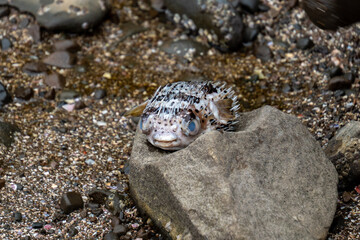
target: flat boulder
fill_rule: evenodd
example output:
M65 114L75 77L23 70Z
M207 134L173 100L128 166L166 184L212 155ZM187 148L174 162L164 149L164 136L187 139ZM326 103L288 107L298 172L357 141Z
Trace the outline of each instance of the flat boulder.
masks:
M109 5L108 0L61 0L63 1L47 0L0 0L0 5L7 5L18 9L23 12L31 13L36 19L39 24L40 25L48 30L60 31L81 32L91 29L102 21L109 9Z
M212 131L201 136L186 148L175 152L168 152L160 150L147 143L145 136L138 131L134 143L130 164L130 190L139 207L148 214L159 227L173 239L325 239L336 209L338 176L334 167L312 136L296 117L284 113L274 108L267 106L241 115L237 132L224 132Z

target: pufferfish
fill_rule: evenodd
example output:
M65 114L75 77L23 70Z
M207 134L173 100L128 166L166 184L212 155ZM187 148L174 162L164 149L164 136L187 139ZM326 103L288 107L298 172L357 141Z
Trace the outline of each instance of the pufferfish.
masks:
M179 150L187 146L202 134L213 130L226 131L233 131L237 121L239 105L237 101L237 97L232 89L219 82L201 81L193 81L183 82L178 82L170 83L158 88L153 97L149 100L135 108L129 111L124 115L140 116L140 120L138 125L143 134L147 135L147 140L154 146L166 150Z

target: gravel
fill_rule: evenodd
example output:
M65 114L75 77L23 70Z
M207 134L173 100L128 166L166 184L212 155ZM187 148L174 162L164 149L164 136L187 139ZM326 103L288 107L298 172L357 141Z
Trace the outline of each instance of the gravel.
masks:
M158 49L168 39L187 39L186 31L176 24L166 20L159 14L153 14L146 1L113 1L111 16L93 34L77 35L42 32L41 38L31 30L36 24L30 16L11 9L8 17L0 18L0 35L11 40L11 50L1 52L0 72L1 82L13 97L17 87L27 87L33 89L34 95L27 101L16 99L2 107L0 120L17 125L21 131L14 133L14 141L10 148L0 144L0 180L6 184L0 190L0 239L56 239L74 236L78 239L103 239L106 234L114 235L111 219L115 216L127 230L124 239L140 237L151 239L161 239L161 235L146 216L141 215L135 204L127 194L128 172L127 163L130 157L136 122L121 116L124 112L149 98L160 85L179 80L202 77L226 82L235 88L244 112L269 104L298 117L324 148L337 130L348 122L360 119L360 107L358 103L360 49L358 38L360 30L359 24L334 32L326 32L314 26L299 7L280 0L263 0L264 4L270 7L268 11L244 15L244 25L260 29L255 42L234 53L221 53L211 47L204 56L198 56L189 61L182 61ZM339 192L338 210L328 239L360 238L358 227L360 220L360 189L354 189L346 194ZM93 189L100 189L126 195L114 200L127 203L114 211L101 204L102 213L95 215L88 206L68 214L61 213L59 201L65 192L78 191L86 204L89 200L88 192ZM42 65L41 60L51 56L55 43L69 38L82 48L62 65ZM330 77L328 72L335 67L341 68L343 73L352 72L354 79L346 89L334 91L328 89ZM64 90L53 89L45 84L43 72L49 72L66 76L66 86L75 98L54 98ZM264 62L254 56L255 48L265 44L271 51L272 58ZM296 40L305 37L311 39L315 46L305 50L297 49ZM106 89L106 97L98 99L92 95L98 89ZM16 210L22 214L22 222L13 222ZM189 37L206 45L207 40L199 36ZM77 100L84 104L80 110L74 106ZM27 27L19 24L26 18L30 19ZM42 223L41 229L35 229L32 223ZM130 30L125 31L119 23L126 23ZM90 158L95 164L86 164ZM23 186L21 192L16 186ZM136 28L131 31L132 26L141 26Z

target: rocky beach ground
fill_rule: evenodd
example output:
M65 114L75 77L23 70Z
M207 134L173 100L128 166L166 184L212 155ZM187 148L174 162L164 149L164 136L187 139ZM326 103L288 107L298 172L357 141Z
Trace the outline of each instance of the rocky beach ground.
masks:
M14 100L2 107L0 114L0 120L17 126L11 146L0 145L0 239L118 239L164 239L148 217L142 215L129 195L127 167L135 134L136 119L123 117L125 111L149 98L159 86L175 81L202 78L225 82L234 87L241 103L241 111L249 111L265 105L270 105L299 118L325 150L337 130L347 123L360 117L359 97L360 28L359 24L333 32L324 31L313 25L296 1L263 0L263 4L270 8L252 13L242 13L245 25L259 30L255 41L249 42L236 52L224 53L209 45L200 56L169 54L162 50L167 41L192 39L207 46L207 39L182 27L151 8L148 1L112 1L109 14L99 27L90 33L76 34L40 30L34 18L29 15L8 8L0 10L0 31L1 45L0 80ZM358 187L339 190L338 209L327 239L358 239L360 198ZM86 206L67 214L63 214L64 206L59 203L71 191L79 192Z

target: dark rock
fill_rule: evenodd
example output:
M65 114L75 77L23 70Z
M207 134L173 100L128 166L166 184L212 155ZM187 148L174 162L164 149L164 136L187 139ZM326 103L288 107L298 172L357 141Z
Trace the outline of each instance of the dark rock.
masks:
M4 144L6 147L10 147L13 141L13 136L14 132L18 132L21 130L15 125L10 123L4 122L0 122L0 143Z
M351 199L351 194L349 192L345 191L344 193L343 191L342 198L343 196L343 201L346 203L350 201Z
M356 186L360 184L360 161L359 159L355 159L355 160L351 162L350 167L349 173L348 175L348 179L350 186Z
M91 203L104 204L105 204L107 197L112 193L106 190L94 189L88 192L88 197L89 195L90 201Z
M227 1L222 0L206 1L180 0L164 0L166 8L172 13L183 17L183 19L174 19L174 16L171 17L177 22L182 23L182 25L190 31L197 31L200 29L206 30L210 33L212 32L215 34L207 34L203 33L210 43L221 51L225 52L228 51L235 51L241 47L243 26L242 18L232 5Z
M204 134L186 148L173 152L162 151L147 143L146 136L137 130L130 161L131 171L129 176L131 193L140 208L147 212L157 225L168 231L172 238L197 239L325 239L336 209L337 199L337 174L332 164L325 155L319 144L297 118L267 106L251 112L242 114L239 119L238 132L224 132L212 131Z
M335 135L329 142L325 150L325 152L328 157L332 161L336 168L341 178L338 186L340 190L353 190L354 187L360 184L360 154L355 154L354 150L358 147L360 140L360 122L356 121L353 121L348 123L343 127L337 131Z
M120 29L121 29L123 33L121 37L118 39L117 44L124 41L126 39L131 36L144 31L147 29L145 28L140 25L136 24L132 22L128 22L120 25Z
M61 68L72 68L75 63L76 63L76 59L75 55L72 54L67 51L59 51L55 52L43 59L43 63Z
M35 75L42 74L46 72L47 71L47 67L44 63L40 62L31 62L24 64L22 70L26 73L32 76Z
M72 225L69 229L68 233L70 237L73 237L77 235L79 231L73 226Z
M160 49L168 54L177 55L181 57L185 57L185 58L190 60L194 57L205 54L207 52L208 48L208 47L202 44L197 42L190 39L185 39L187 40L183 40L173 41L174 40L167 41L162 45Z
M28 100L32 98L34 94L34 92L32 88L28 87L17 87L15 90L14 94L16 98L19 98L24 100Z
M148 233L143 229L145 228L141 228L137 233L136 237L142 239L147 239L148 237Z
M107 94L106 90L102 89L96 89L94 93L94 98L96 99L100 99L104 98Z
M119 225L115 225L113 229L113 232L117 235L119 236L124 235L126 234L127 230L125 226L121 224L117 224Z
M40 25L48 30L59 31L81 32L90 30L91 29L100 23L109 10L109 6L108 1L77 0L50 1L32 0L19 0L9 1L1 0L0 4L7 4L18 9L22 12L31 13L36 19L36 20Z
M37 43L41 41L41 30L39 25L37 24L30 24L30 25L27 29L29 34L33 39L35 43Z
M91 211L91 213L98 217L99 216L103 213L103 209L99 208L92 208Z
M19 212L15 212L14 214L14 218L15 222L21 222L22 220L22 214Z
M55 42L54 45L54 49L57 51L68 51L73 53L79 51L81 49L79 45L73 40L66 39L68 40L63 40Z
M90 202L101 204L105 204L105 206L113 215L117 216L128 203L126 199L126 195L120 194L116 192L112 192L107 190L96 189L92 189L94 190L89 191L88 195L90 199Z
M83 205L84 203L80 193L76 192L68 192L62 195L60 202L60 207L62 211L66 214L68 214L78 209L84 208L83 207Z
M306 38L301 38L297 39L296 46L298 49L305 50L313 47L314 45L313 41L309 38L305 37Z
M106 240L118 240L118 236L113 232L110 232L106 234L105 235L103 239Z
M260 2L260 0L239 0L239 2L244 9L252 13L254 13L258 11L258 7Z
M5 183L6 183L5 179L0 179L0 188L1 190L4 186L5 188Z
M0 9L0 18L4 17L9 15L10 11L8 7L1 6Z
M271 59L273 55L270 49L267 45L259 45L261 46L256 46L254 52L255 56L265 62L271 60Z
M334 77L343 75L343 70L339 67L333 67L335 68L331 68L329 71L329 75L331 79L332 78Z
M16 189L20 191L22 191L24 188L25 187L21 184L16 184Z
M358 12L360 8L360 2L352 0L345 0L341 1L337 0L305 0L302 2L302 6L309 17L314 24L323 29L331 30L335 30L339 27L343 27L354 23L360 20L360 16Z
M32 228L34 229L38 229L43 228L44 224L39 222L35 222L32 224Z
M83 109L87 107L85 103L81 100L77 101L75 101L75 107L74 108L78 110L79 110Z
M350 72L349 72L345 74L344 77L344 78L348 79L351 83L354 83L355 79L355 74L354 74Z
M243 35L243 42L246 43L251 42L255 40L259 32L259 28L257 27L252 28L250 27L245 27Z
M60 74L56 73L51 73L53 74L46 75L44 81L44 83L53 88L58 89L62 89L64 88L66 84L66 80L64 76Z
M1 41L1 50L4 51L5 51L11 48L12 46L12 45L11 41L7 38L2 38Z
M5 105L11 102L12 101L12 97L11 96L8 92L4 85L0 82L0 109Z
M45 99L50 100L54 100L56 95L56 93L55 89L50 89L50 90L45 92L43 96Z
M332 91L335 91L341 89L350 89L352 84L352 82L347 79L343 76L338 76L334 77L329 80L328 89Z
M77 98L81 95L76 91L72 90L64 90L59 94L58 98L61 102L61 100L73 99Z
M270 10L270 7L262 3L261 2L258 6L258 10L261 12L266 12Z
M24 20L23 18L19 24L19 28L25 28L29 25L29 21L30 22L28 18L24 18Z

